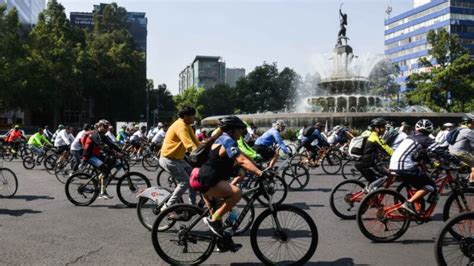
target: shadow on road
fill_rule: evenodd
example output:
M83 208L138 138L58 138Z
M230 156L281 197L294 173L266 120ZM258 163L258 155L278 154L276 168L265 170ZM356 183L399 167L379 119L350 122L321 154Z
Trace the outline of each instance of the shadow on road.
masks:
M123 204L107 205L93 205L93 204L87 207L99 208L103 208L116 209L127 209L132 207L127 207L127 206Z
M27 201L30 201L42 199L51 200L56 198L48 196L30 195L17 195L12 198L13 199L23 199Z
M18 217L18 216L22 216L25 214L33 214L42 213L42 211L38 211L30 209L22 209L14 210L4 209L0 209L0 215L6 215Z
M333 261L327 261L311 262L307 262L305 265L327 266L331 265L332 266L336 265L337 266L350 266L355 265L355 264L352 258L340 258L340 259ZM263 265L260 263L247 263L244 262L240 263L231 263L230 265L234 266L247 265ZM359 265L364 265L362 264L356 264Z
M300 191L297 192L330 192L333 190L329 188L310 188L308 189L306 188Z
M304 210L309 210L311 206L312 207L323 207L326 205L316 204L308 204L304 202L297 202L295 203L291 203L291 205L295 206Z

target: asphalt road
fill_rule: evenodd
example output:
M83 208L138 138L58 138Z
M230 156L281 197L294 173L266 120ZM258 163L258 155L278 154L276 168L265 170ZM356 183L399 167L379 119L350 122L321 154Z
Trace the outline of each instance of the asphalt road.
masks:
M10 199L0 199L0 265L146 265L153 264L166 265L156 253L151 242L151 234L138 221L136 209L125 208L117 198L113 187L108 192L115 197L112 201L97 200L89 207L75 207L66 198L63 185L43 169L25 170L20 162L3 163L17 174L19 181L19 188L15 197ZM311 171L311 181L303 192L289 192L286 203L298 206L307 211L316 222L319 233L319 241L317 250L310 264L321 265L434 265L433 240L442 225L441 210L445 197L441 199L431 222L419 226L413 224L405 235L393 243L379 244L372 243L361 234L355 221L342 220L333 214L329 206L329 197L331 189L342 180L341 176L324 176L319 168ZM237 253L215 253L205 262L209 264L222 264L245 265L259 262L251 248L248 235L235 237L234 241L245 246ZM155 173L145 171L140 168L134 169L145 173L155 185Z

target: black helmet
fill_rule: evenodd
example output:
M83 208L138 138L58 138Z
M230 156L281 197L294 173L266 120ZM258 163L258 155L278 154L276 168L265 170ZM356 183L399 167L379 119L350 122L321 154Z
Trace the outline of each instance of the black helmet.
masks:
M473 119L472 116L464 116L462 119L462 124L465 124L472 123Z
M433 123L430 120L426 119L421 119L416 123L415 128L418 131L429 133L430 133L433 131L434 127Z
M385 119L381 118L376 118L372 120L371 121L369 126L372 128L377 128L381 127L386 126L387 123Z
M89 124L87 123L83 125L83 130L89 130L93 127Z
M219 128L220 128L224 131L226 131L234 129L246 129L247 126L246 125L241 119L236 116L228 116L226 117L220 118L218 124Z

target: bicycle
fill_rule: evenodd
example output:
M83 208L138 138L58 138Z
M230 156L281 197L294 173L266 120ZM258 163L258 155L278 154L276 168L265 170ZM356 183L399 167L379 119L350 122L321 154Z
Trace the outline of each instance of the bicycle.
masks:
M474 261L474 212L464 212L453 217L443 225L436 238L434 246L434 251L437 264L442 266L451 265L472 265Z
M38 156L38 155L33 153L23 158L22 163L25 169L31 170L37 166L35 165L39 165L43 164L46 170L47 168L47 171L50 167L50 162L54 157L54 163L56 162L57 156L54 151L56 150L47 146L42 147L44 150L42 154Z
M105 187L108 187L112 180L116 179L117 181L116 187L119 200L128 207L136 207L137 203L137 199L136 195L141 191L140 188L146 188L151 186L150 182L146 176L138 172L129 172L130 168L127 162L123 159L118 159L113 169L114 171L109 174L104 182ZM99 173L92 175L80 172L75 174L74 174L66 180L65 190L66 196L70 202L77 206L87 206L95 201L100 191L99 184ZM116 176L120 170L124 170L125 174L117 179Z
M331 147L325 148L319 148L318 151L319 153L315 161L321 161L320 165L316 163L311 159L311 155L308 150L304 149L293 157L294 161L295 162L303 166L313 168L317 168L320 166L325 173L329 175L336 175L342 168L342 158L338 154L341 152L333 145L329 146Z
M423 199L414 203L418 216L408 215L399 207L407 200L399 192L388 189L381 189L370 193L364 198L360 204L357 214L357 224L363 235L375 242L391 242L402 236L407 231L411 221L421 224L428 222L435 209L437 203L437 199L430 195L427 201L430 205L425 210L425 200ZM459 178L454 178L451 172L457 169L449 166L443 166L446 172L446 176L437 181L437 195L442 194L445 188L449 185L452 191L445 204L443 210L443 219L446 220L453 215L451 211L459 213L470 210L474 204L474 188L464 188ZM413 196L417 189L410 188L408 191L409 197ZM473 202L468 204L467 196L469 196L469 202ZM403 183L399 187L408 185Z
M259 177L258 182L259 186L252 195L235 222L232 226L233 230L238 228L258 197L262 195L269 200L267 207L254 221L250 232L250 240L252 248L258 259L266 264L274 264L279 263L301 265L307 262L314 254L317 248L318 234L316 224L306 212L292 205L273 205L262 180ZM207 207L203 209L189 204L178 204L169 207L158 215L152 229L152 242L156 252L166 262L172 264L200 264L210 257L216 245L220 248L228 246L228 238L218 239L201 220L210 213ZM280 245L273 253L264 247L262 242L273 241ZM293 250L281 251L283 247L298 242L297 248L293 246ZM284 256L293 251L297 251L298 255L292 254L292 259ZM304 246L305 242L308 246Z
M16 193L18 188L18 180L15 174L12 170L8 168L0 167L0 198L9 198L13 197Z

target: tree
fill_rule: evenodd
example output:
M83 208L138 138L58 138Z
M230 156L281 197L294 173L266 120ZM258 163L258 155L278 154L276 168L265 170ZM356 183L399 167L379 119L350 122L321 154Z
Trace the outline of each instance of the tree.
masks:
M368 78L372 84L373 88L369 91L373 94L385 96L390 98L394 97L398 94L400 90L400 86L395 81L396 74L400 72L398 65L392 64L388 58L377 63L372 70Z
M174 96L173 98L175 103L178 110L183 108L185 106L190 106L194 107L197 111L197 117L201 117L203 107L198 101L200 95L204 93L205 88L198 88L193 85L194 86L192 86L185 90L180 94Z
M444 109L455 112L463 112L474 109L474 100L472 96L474 93L474 62L460 43L456 35L451 35L443 29L437 32L430 31L428 35L428 41L432 48L428 51L432 59L422 58L419 60L419 64L432 70L428 72L416 73L409 76L406 86L412 90L407 95L410 104L422 104L427 106L436 111Z
M202 106L202 116L205 117L216 115L226 115L234 113L235 105L235 89L225 84L219 84L212 88L206 90L198 97L197 104L198 106Z
M150 110L155 111L156 118L161 122L171 122L173 119L176 112L176 107L171 92L167 88L167 84L161 84L156 88L151 91L151 97L149 98Z

